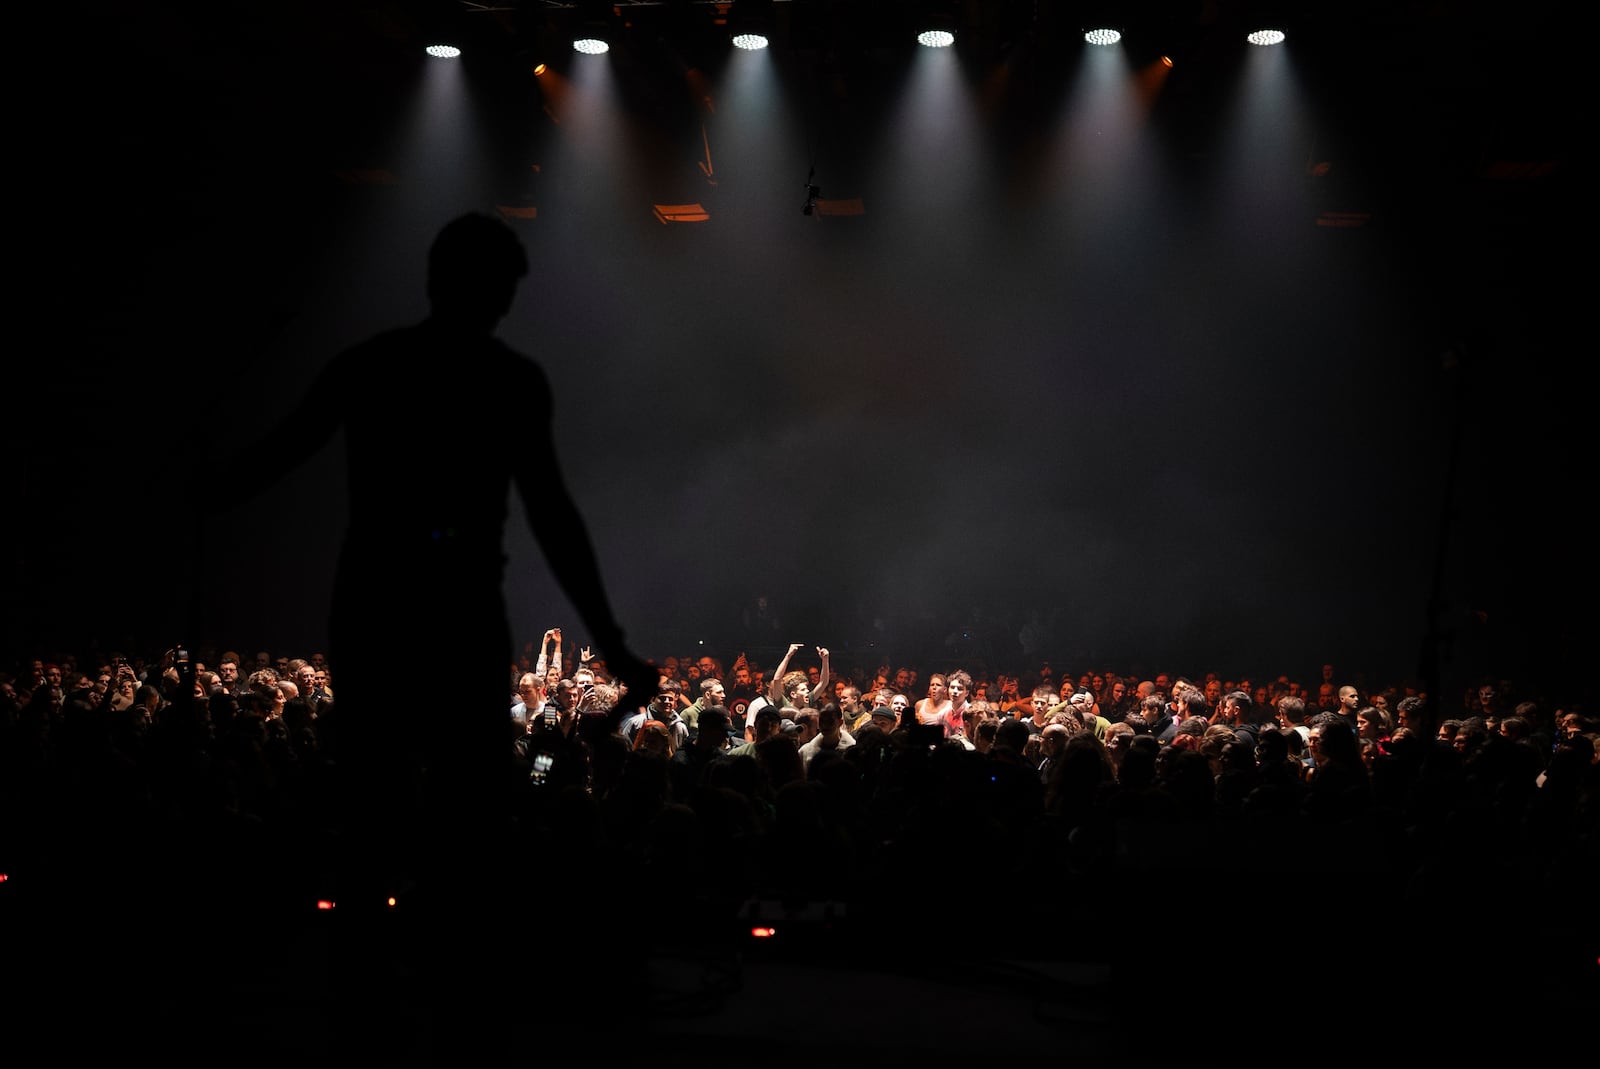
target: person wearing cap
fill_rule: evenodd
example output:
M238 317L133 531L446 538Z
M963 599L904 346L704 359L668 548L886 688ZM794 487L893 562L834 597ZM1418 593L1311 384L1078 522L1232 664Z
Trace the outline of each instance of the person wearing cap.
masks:
M757 745L761 742L780 734L784 721L777 707L766 705L756 711L752 727L753 737L742 742L732 748L728 753L728 757L749 756L754 757Z
M888 704L878 704L870 712L868 722L886 733L892 733L899 724L900 712Z

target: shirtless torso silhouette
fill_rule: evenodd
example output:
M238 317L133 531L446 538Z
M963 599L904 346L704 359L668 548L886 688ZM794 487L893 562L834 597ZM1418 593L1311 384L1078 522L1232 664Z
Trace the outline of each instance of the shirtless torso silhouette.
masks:
M384 332L333 357L286 419L228 463L264 489L287 474L344 432L350 515L337 570L330 624L330 653L338 678L336 762L343 808L338 847L342 909L370 908L407 880L429 887L429 899L443 913L479 910L508 870L497 861L511 815L506 673L514 653L503 595L505 522L513 486L541 550L618 682L642 702L654 694L659 674L629 650L605 592L587 529L559 473L551 430L552 393L541 368L493 336L528 265L522 246L510 229L493 217L467 214L443 228L429 253L430 316L421 323ZM421 689L428 701L400 681L422 667L449 672ZM508 400L527 418L502 418ZM632 703L626 700L612 713L618 721Z

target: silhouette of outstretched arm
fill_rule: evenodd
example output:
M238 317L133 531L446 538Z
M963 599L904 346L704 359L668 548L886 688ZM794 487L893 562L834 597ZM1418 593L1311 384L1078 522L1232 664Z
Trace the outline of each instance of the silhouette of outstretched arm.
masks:
M513 477L529 526L562 589L605 655L613 676L626 690L628 697L616 707L619 718L624 707L649 701L659 680L658 672L633 653L613 612L588 529L571 496L558 464L545 464L542 459L556 456L548 392L536 400L542 411L535 412L526 425L541 428L545 439L539 447L520 450L513 465Z

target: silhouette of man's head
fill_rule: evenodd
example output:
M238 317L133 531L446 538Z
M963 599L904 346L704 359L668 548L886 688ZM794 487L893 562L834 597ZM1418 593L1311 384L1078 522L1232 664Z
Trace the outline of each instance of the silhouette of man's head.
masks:
M528 273L528 261L521 240L498 218L473 212L450 221L439 233L429 251L428 294L435 318L487 332L509 311L518 282Z

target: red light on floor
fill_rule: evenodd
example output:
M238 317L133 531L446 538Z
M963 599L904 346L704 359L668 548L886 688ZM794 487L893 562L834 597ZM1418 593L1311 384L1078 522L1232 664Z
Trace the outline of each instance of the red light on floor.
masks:
M751 928L750 933L753 938L770 938L776 936L776 928L757 926Z
M319 899L316 904L316 909L323 911L329 911L335 908L335 903L331 900L323 899Z
M0 883L8 882L9 878L8 874L0 871Z

